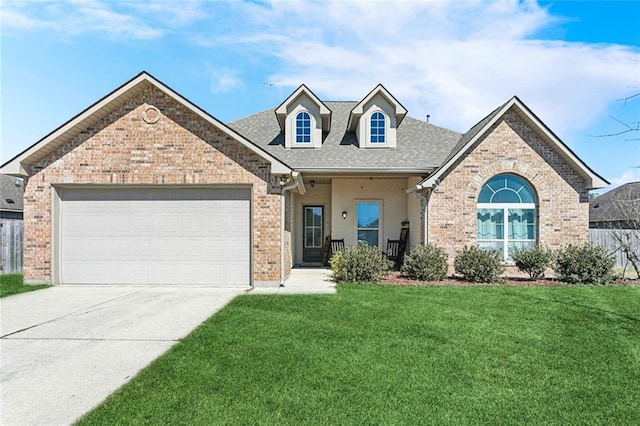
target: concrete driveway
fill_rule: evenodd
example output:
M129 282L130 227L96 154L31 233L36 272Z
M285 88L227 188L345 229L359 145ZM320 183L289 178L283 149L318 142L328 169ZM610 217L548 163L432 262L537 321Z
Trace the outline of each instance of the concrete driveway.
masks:
M103 400L227 303L249 288L189 287L185 286L163 287L99 286L58 286L0 299L0 425L40 424L55 425L72 423Z

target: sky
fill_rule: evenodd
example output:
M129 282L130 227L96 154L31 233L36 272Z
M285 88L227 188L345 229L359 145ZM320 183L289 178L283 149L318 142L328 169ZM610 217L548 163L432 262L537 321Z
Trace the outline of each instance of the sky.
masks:
M640 98L640 61L640 1L474 1L470 0L410 1L159 1L108 1L104 0L30 1L0 1L0 163L4 163L142 71L146 71L224 123L277 106L303 82L323 101L360 100L380 82L407 108L409 115L460 132L467 130L515 94L593 170L612 183L611 187L640 179Z

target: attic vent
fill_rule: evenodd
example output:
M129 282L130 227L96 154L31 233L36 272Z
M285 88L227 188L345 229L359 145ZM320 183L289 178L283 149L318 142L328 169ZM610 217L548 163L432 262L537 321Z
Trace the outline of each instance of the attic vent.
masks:
M7 198L6 197L5 201L10 204L15 204L15 201L13 199Z
M595 210L595 208L599 208L600 206L599 202L597 205L596 203L593 207Z

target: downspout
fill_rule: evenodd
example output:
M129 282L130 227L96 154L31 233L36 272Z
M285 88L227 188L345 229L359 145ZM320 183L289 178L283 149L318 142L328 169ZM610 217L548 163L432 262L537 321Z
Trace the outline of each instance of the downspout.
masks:
M284 185L281 188L281 233L280 256L280 287L284 287L285 275L285 209L286 199L285 197L286 191L293 189L300 186L300 191L303 195L306 192L302 181L302 177L300 173L295 171L290 174L294 181L286 186L287 179L286 175L280 176L280 185Z

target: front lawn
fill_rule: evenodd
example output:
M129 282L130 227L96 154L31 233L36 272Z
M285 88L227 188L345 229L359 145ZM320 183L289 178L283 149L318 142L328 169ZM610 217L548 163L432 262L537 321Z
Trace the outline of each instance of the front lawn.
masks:
M4 274L0 276L0 297L5 297L11 295L35 290L48 287L50 286L45 285L25 285L23 281L23 274Z
M503 287L405 287L341 285L337 296L240 296L88 415L79 424L358 424L636 424L640 416L640 287Z

